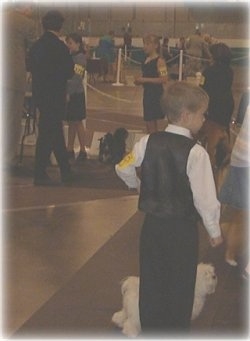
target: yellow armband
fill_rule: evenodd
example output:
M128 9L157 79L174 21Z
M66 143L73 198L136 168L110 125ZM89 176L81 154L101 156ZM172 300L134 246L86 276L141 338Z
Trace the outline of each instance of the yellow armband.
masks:
M166 76L167 74L167 70L166 66L163 66L159 67L159 72L160 76Z
M75 74L80 75L82 77L84 76L84 72L85 70L84 66L83 66L79 64L75 64L74 66L74 70Z
M129 166L130 165L132 165L135 161L135 157L133 153L134 152L131 152L125 156L120 162L118 165L119 168L122 169L123 169Z
M200 76L199 85L204 85L205 81L205 77L202 75L201 78Z

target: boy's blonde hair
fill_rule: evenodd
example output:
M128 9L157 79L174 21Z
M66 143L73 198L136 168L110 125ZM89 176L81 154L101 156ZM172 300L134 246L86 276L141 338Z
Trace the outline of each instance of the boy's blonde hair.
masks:
M178 121L180 117L183 110L187 110L192 113L196 112L202 107L208 108L209 97L206 92L200 87L185 81L177 81L167 87L162 97L161 102L162 108L165 115L168 119L171 124Z

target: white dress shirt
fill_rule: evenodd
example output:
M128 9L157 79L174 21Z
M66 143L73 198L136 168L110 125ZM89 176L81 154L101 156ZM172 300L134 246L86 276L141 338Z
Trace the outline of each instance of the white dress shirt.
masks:
M210 237L213 238L219 237L221 233L219 222L220 218L220 204L217 198L215 185L210 161L209 156L205 149L200 144L195 144L192 148L189 155L187 163L187 173L193 195L194 204L203 221L203 223ZM140 179L137 177L136 168L141 166L144 156L149 135L145 135L135 145L131 153L130 153L115 167L117 175L124 181L129 188L135 188L140 189ZM192 139L192 137L189 130L185 128L171 124L169 124L165 131L185 136Z

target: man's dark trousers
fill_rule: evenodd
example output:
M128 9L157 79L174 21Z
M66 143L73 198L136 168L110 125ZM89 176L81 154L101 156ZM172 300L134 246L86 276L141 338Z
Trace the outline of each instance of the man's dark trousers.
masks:
M54 152L55 157L59 166L62 178L65 174L66 177L70 172L70 166L68 160L67 152L65 142L63 131L62 119L62 115L61 108L56 108L55 106L51 106L46 103L44 104L40 104L38 107L40 113L39 124L39 130L37 142L36 146L35 165L35 179L44 177L51 153Z

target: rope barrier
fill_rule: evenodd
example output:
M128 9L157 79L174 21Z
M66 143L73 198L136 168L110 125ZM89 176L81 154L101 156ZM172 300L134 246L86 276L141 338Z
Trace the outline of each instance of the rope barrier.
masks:
M183 56L188 58L198 60L209 61L212 59L210 59L199 57L194 56L186 54L183 54Z
M103 96L119 101L126 103L134 103L137 101L126 100L128 99L119 98L103 92L94 87L88 83L87 82L87 87L88 87L92 90L102 95Z
M174 60L178 58L179 58L180 54L177 55L170 59L166 61L166 64L170 63Z
M136 64L141 65L141 62L139 62L135 60L128 56L127 55L126 59Z
M170 63L176 59L178 59L180 55L179 53L178 55L177 55L166 61L166 64ZM126 59L131 61L132 62L136 64L141 65L141 62L139 62L135 60L130 57L127 56ZM124 54L123 55L124 57Z
M127 99L121 98L116 97L101 91L94 87L88 83L87 82L87 73L85 76L85 83L84 81L85 90L86 102L87 100L87 87L99 94L108 98L118 101L131 104L132 103L136 103L135 99L132 101ZM170 63L174 60L178 58L179 58L179 81L183 80L182 79L183 65L183 57L194 58L192 59L210 61L210 59L192 56L187 54L183 54L183 50L180 50L180 54L177 55L167 61L166 60L166 64ZM121 56L126 56L122 53L122 49L120 48L119 50L119 54L117 62L117 82L112 84L115 85L124 85L119 81L120 79L120 72L121 62L122 64ZM243 56L241 57L235 58L231 61L234 61L249 58L248 56ZM139 64L142 62L138 62L130 57L127 56L126 58L134 63Z
M209 61L212 60L208 58L196 57L191 55L185 54L182 55L185 57L187 57L191 59L201 60L205 61ZM234 58L231 60L233 62L238 60L245 59L249 58L249 56L244 56L240 57Z

